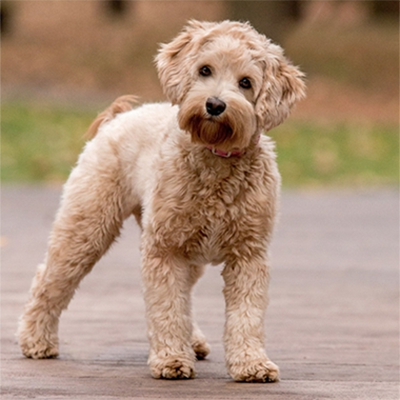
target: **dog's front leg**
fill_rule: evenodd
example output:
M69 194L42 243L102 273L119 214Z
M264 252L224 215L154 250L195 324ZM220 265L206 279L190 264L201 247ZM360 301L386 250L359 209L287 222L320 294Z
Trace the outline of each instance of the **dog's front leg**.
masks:
M224 335L227 368L229 373L235 381L256 382L272 382L279 379L279 368L269 360L264 347L264 316L268 301L267 291L268 287L268 263L264 260L255 258L250 261L244 261L238 260L227 262L222 274L225 282L224 293L226 304L226 319Z
M142 251L142 271L150 347L149 364L153 378L179 379L194 378L194 371L195 353L191 345L192 325L190 313L191 304L190 297L190 266L180 259L170 256L156 257L144 247Z

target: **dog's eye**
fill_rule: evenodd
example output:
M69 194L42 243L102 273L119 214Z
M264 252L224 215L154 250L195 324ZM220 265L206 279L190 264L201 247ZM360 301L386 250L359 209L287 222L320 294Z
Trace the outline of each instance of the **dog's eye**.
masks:
M250 89L252 87L251 82L248 78L244 78L239 81L239 86L244 89Z
M211 75L211 70L208 66L204 66L200 68L199 73L202 76L206 77Z

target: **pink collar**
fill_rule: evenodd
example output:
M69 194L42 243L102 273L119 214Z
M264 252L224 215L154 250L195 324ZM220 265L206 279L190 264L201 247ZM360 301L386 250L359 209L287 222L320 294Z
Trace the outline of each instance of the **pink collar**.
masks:
M240 156L244 154L246 152L244 151L236 151L226 152L222 150L215 148L211 146L206 146L213 154L219 156L219 157L228 158L232 156Z
M241 156L245 154L247 150L241 150L226 152L224 151L211 146L206 146L206 148L210 150L213 154L223 158L228 158L234 156ZM261 135L262 134L258 134L253 141L253 142L256 146L259 142Z

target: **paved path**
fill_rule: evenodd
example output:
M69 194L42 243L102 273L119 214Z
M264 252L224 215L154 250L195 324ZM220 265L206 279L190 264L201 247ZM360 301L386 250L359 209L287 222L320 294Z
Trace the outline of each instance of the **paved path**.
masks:
M221 337L224 319L221 270L217 267L209 268L197 288L195 302L197 318L213 347L209 359L197 363L197 379L188 381L168 381L151 379L146 363L148 347L145 330L144 309L140 286L138 244L139 233L132 220L128 221L121 239L82 284L68 311L64 313L60 327L61 357L56 360L29 360L22 357L14 337L18 318L37 264L42 261L51 224L58 202L60 190L52 189L5 186L2 191L2 348L2 399L96 400L114 399L196 399L339 400L399 400L398 366L399 346L398 198L397 191L386 190L373 192L319 192L313 193L285 192L282 201L282 217L273 245L273 264L270 305L267 315L268 353L281 369L282 382L271 384L243 384L232 382L225 372Z

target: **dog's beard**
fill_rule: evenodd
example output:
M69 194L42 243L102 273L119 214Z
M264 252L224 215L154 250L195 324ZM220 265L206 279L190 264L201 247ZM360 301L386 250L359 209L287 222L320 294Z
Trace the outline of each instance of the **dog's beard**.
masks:
M240 150L246 148L249 144L250 140L256 129L256 123L255 118L252 118L253 113L249 115L249 110L243 110L237 111L232 107L219 116L215 117L210 116L202 110L186 108L182 103L178 116L179 124L181 129L191 133L192 142L214 147L218 148L225 151Z
M227 122L223 121L218 121L212 118L207 118L198 115L194 115L189 118L185 123L184 129L191 133L192 137L192 141L196 143L200 143L206 145L218 146L230 141L233 136L233 129Z

